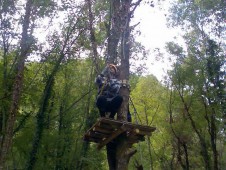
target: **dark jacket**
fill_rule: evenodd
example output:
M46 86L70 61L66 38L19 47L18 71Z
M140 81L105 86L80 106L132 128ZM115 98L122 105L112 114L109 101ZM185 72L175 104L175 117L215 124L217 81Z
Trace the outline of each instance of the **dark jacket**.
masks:
M106 96L108 98L112 98L119 94L119 91L121 86L121 82L117 79L116 75L111 73L108 66L106 66L103 70L100 75L98 75L95 81L98 87L98 96L103 95L101 96Z
M102 95L107 97L108 98L112 98L119 94L119 91L121 86L121 82L117 79L115 78L109 79L102 74L98 75L98 76L95 81L98 87L98 95Z

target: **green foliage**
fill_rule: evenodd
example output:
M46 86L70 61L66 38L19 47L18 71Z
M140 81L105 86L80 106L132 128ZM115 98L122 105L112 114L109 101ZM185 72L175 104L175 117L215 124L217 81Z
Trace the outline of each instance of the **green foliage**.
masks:
M192 155L200 150L203 158L204 162L203 163L201 158L199 162L189 158L190 166L200 167L205 166L216 167L219 162L217 163L217 158L215 157L217 144L212 140L221 141L221 140L223 134L219 133L223 127L223 121L219 121L223 115L222 104L224 99L221 97L224 92L223 88L222 88L224 76L224 72L222 69L224 61L220 46L214 41L207 36L201 36L205 33L199 31L194 28L191 32L187 32L184 37L186 42L187 48L185 50L180 47L179 48L187 52L178 52L178 47L172 43L168 43L168 49L171 55L173 55L177 58L172 71L168 74L171 76L172 90L171 100L173 100L170 104L173 123L172 126L175 137L181 141L185 142L190 149L188 153ZM181 133L181 129L186 129L186 133ZM200 146L195 148L190 143L198 145ZM208 157L215 161L205 161L209 159Z
M147 137L145 141L134 145L138 151L129 163L132 170L136 160L147 169L181 169L186 161L185 147L187 147L187 155L190 169L205 169L204 150L208 153L210 165L213 170L214 161L213 146L215 143L218 155L219 170L226 166L225 127L225 69L225 59L224 52L221 47L223 13L224 1L202 0L188 1L180 0L172 7L171 25L183 27L186 32L184 36L186 48L182 47L179 43L170 42L165 44L170 56L176 59L172 69L169 73L169 86L163 86L153 75L141 76L140 72L130 73L131 97L138 115L134 114L134 108L130 104L130 110L133 122L156 127L157 129L150 138ZM81 3L76 4L70 0L64 0L60 2L49 0L45 1L33 1L32 16L32 26L29 30L30 38L27 42L34 43L29 53L36 58L41 58L41 62L28 60L25 64L23 87L18 113L16 119L14 130L13 147L7 161L8 169L24 169L29 159L36 130L40 122L43 126L43 131L38 148L37 159L34 169L85 169L89 170L100 169L106 170L108 166L105 150L97 152L95 143L86 143L81 140L84 133L96 120L99 116L95 106L96 90L94 86L94 64L91 56L92 50L89 36L87 7ZM1 20L2 26L0 31L2 35L0 42L0 83L1 87L0 96L0 129L2 134L12 99L12 90L14 79L15 62L18 58L20 35L21 19L19 14L23 15L24 3L18 8L18 1L1 1ZM99 58L104 58L105 44L108 32L110 12L109 1L102 0L94 2L92 8L94 18L93 24L97 48L104 55ZM59 30L50 30L46 46L42 46L35 37L42 35L32 35L46 20L51 21L59 14L63 14ZM142 59L146 58L148 54L144 47L131 36L131 69L137 60L141 60L139 53L142 53ZM37 121L37 116L42 106L47 81L56 66L58 66L51 82L52 88L46 101L43 122ZM99 67L103 65L104 60L100 60ZM205 148L202 144L206 144Z
M133 159L137 159L143 166L144 164L144 169L150 169L150 165L157 168L159 168L165 164L158 161L163 160L168 160L167 156L170 157L170 148L166 148L162 146L167 146L167 142L169 141L170 136L167 136L166 132L167 126L166 128L167 123L166 122L167 118L166 109L166 103L167 89L162 85L158 81L153 75L149 75L145 77L140 77L137 83L135 88L132 90L131 94L139 119L136 114L132 118L134 123L137 123L150 126L153 126L157 128L156 132L154 132L151 138L151 144L145 143L147 142L142 143L137 146L138 152ZM150 146L150 150L146 149ZM150 164L150 160L153 162ZM141 120L141 122L138 121Z

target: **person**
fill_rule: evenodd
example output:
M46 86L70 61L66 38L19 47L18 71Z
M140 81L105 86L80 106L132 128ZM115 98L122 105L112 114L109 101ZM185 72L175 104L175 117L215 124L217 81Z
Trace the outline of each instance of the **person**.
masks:
M117 66L113 64L107 64L107 65L103 70L100 75L98 75L95 81L98 87L98 94L96 102L96 106L98 107L99 111L101 117L106 117L108 113L109 118L114 118L114 117L116 114L121 105L123 100L122 96L119 95L119 91L121 86L121 82L118 80L119 72Z

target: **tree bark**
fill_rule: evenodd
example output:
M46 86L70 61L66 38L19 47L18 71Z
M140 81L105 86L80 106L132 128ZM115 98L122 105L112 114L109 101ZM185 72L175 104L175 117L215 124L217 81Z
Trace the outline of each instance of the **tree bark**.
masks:
M211 122L211 127L210 131L211 141L211 146L213 154L214 164L214 170L218 170L218 154L216 140L217 140L217 136L216 132L217 133L215 121L216 117L215 119L215 111L212 107Z
M211 108L210 119L208 115L209 115L206 103L204 102L203 102L205 109L206 114L205 117L206 121L207 119L208 127L208 131L210 135L211 149L212 149L213 157L213 161L214 165L213 166L214 170L218 170L218 153L216 145L217 145L216 142L217 137L216 134L216 125L215 120L216 122L215 112L214 108ZM210 102L210 99L209 100Z
M107 63L112 63L117 64L117 61L121 61L119 70L120 72L119 79L123 82L120 90L120 94L123 98L123 102L117 114L117 120L122 121L127 121L128 106L129 100L129 88L128 84L129 76L129 69L130 47L130 40L129 42L130 34L130 29L129 25L132 14L141 1L139 0L135 3L135 7L130 11L132 0L121 0L123 1L115 0L111 0L110 17L111 15L110 21L108 37L107 60L106 58ZM107 145L107 152L109 167L110 170L127 170L129 161L132 155L136 153L136 150L131 150L131 144L128 143L126 136L126 134L121 134L118 138ZM120 46L118 45L120 41Z
M100 73L99 64L98 66L99 60L97 49L97 44L95 35L95 31L93 27L93 23L94 19L92 11L92 5L91 0L86 0L88 8L88 12L89 18L88 28L90 32L90 40L92 48L93 60L93 62L95 66L95 70L98 75Z
M116 64L116 62L118 55L118 51L119 47L118 46L120 38L121 34L122 35L123 31L121 28L123 27L123 23L121 22L121 18L123 18L122 12L126 12L121 10L124 5L122 1L116 0L111 0L110 3L110 17L108 37L107 55L106 62L108 63L112 63ZM120 148L118 147L122 146L123 141L111 141L111 142L107 144L106 148L107 150L107 154L109 169L111 170L115 170L122 167L118 167L122 164L125 169L127 169L127 164L124 162L120 162L121 160L125 160L124 155L125 151L123 147L119 155ZM123 103L125 103L126 103L127 98L128 94L127 93L125 97L123 94L125 91L125 89L121 89L119 94L123 96ZM129 67L127 68L122 68L123 65L124 67L124 63L123 63L120 68L120 79L126 75L121 73L125 70L129 69ZM118 120L125 120L121 115L121 110L120 108L120 112L118 112L117 117ZM124 105L125 104L122 104L122 109Z
M120 28L121 28L121 17L123 17L121 14L121 9L120 11L121 6L122 6L120 1L118 0L111 0L110 3L111 8L110 9L110 17L111 15L110 22L112 24L108 26L112 29L110 29L108 40L108 45L107 50L108 48L107 55L107 62L111 63L115 63L118 55L118 45L119 41L122 31Z
M14 125L16 118L19 106L19 105L21 94L23 83L24 70L25 60L27 58L31 44L32 43L29 38L29 34L30 20L32 8L32 0L27 0L24 19L23 18L22 32L22 36L20 44L20 51L17 57L18 58L17 62L16 71L15 81L14 82L12 96L12 102L10 108L5 130L3 134L5 135L1 138L0 159L0 169L4 169L4 166L7 155L12 145L13 131Z
M187 145L188 144L184 143L182 145L184 149L185 157L186 169L189 170L190 168L188 156L188 150Z

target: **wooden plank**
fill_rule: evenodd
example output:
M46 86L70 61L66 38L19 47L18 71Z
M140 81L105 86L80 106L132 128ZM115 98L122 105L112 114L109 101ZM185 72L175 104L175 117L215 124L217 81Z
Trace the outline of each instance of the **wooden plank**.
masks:
M101 123L112 124L110 125L115 126L117 127L122 125L123 124L124 124L126 128L131 129L137 128L142 130L143 131L148 131L152 132L156 130L156 128L154 127L152 127L145 125L134 124L130 122L124 121L120 121L112 119L101 118L100 121L100 125Z
M98 122L100 123L96 126L94 127L100 127L100 128L112 131L117 127L114 127L110 124L105 124L107 123Z
M134 143L138 143L140 141L144 141L145 140L144 136L146 135L144 134L138 129L134 129L128 132L127 133L126 135L129 143L133 144Z
M84 136L83 139L84 141L91 142L99 143L102 139L103 138L97 138L89 136Z
M104 129L98 126L96 126L91 130L103 133L108 134L112 133L112 130L106 129Z
M148 131L139 130L139 132L137 134L145 136L145 135L150 136L152 135L152 132Z
M129 140L133 140L131 139L137 140L138 139L139 129L134 129L128 132L127 133L126 135Z
M122 133L126 131L126 130L123 126L123 124L119 129L115 130L108 138L105 138L102 142L101 141L97 147L98 151L99 150L104 146L115 138Z
M124 125L128 128L134 129L134 128L138 129L142 131L148 132L152 132L156 130L156 128L155 127L151 127L144 125L133 124L128 122L128 123Z
M120 121L116 121L118 120L112 119L103 118L99 120L101 121L99 122L109 124L117 126L117 127L122 125L126 123L127 122Z
M119 127L124 123L120 122L116 123L113 119L104 119L104 118L100 120L99 126L102 127L103 127L107 129L114 129Z
M143 140L145 135L151 136L150 135L157 129L154 127L150 127L145 125L141 125L135 124L128 122L124 121L120 121L112 119L106 118L99 118L97 122L88 130L84 136L84 140L99 143L98 148L99 149L100 149L109 142L115 138L122 133L126 131L127 131L128 139L129 140L131 140L133 142L138 142L142 139Z
M101 138L105 138L109 136L109 135L97 132L91 132L88 134L90 137Z
M95 126L98 126L100 120L98 120L89 130L84 134L86 134L92 130Z

